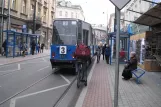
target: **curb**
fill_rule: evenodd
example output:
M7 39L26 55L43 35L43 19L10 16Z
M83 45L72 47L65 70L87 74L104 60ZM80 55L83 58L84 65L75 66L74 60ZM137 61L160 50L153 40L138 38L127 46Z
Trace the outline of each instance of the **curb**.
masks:
M48 55L38 56L40 57L35 57L27 59L22 60L9 63L0 64L0 66L7 65L9 65L15 63L26 61L28 60L41 58L47 56L51 55L49 53Z
M89 86L91 78L92 78L93 72L96 65L96 59L95 59L93 67L92 67L88 77L88 81L87 85L88 83L87 87L84 87L76 103L75 107L82 107L83 105L84 100Z

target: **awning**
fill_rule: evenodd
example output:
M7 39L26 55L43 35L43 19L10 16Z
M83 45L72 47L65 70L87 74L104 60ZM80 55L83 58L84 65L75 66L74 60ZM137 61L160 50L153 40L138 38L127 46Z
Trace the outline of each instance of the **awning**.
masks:
M161 23L161 13L160 15L161 11L161 3L158 4L154 7L149 10L142 15L136 20L133 22L136 23L149 26L154 26Z

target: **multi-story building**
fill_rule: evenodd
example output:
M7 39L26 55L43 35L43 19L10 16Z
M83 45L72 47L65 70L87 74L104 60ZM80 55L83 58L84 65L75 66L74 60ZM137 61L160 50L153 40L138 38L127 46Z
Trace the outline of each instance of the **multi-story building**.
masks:
M106 27L102 25L92 25L94 33L96 39L96 43L99 44L105 44L106 43L107 35L107 27Z
M125 25L126 27L131 23L127 21L133 21L134 21L142 15L141 13L145 13L147 11L151 8L152 8L154 4L152 4L152 3L141 0L132 0L125 6L124 11L125 14L124 19L127 20L126 22L125 20ZM147 30L148 30L150 29L146 26L136 24L132 23L131 24L133 29L133 32L136 33L141 33ZM159 0L148 0L150 1L159 2ZM128 11L131 10L133 11Z
M10 29L18 32L22 32L22 28L26 27L26 31L24 32L32 33L33 25L33 20L34 4L35 0L10 0L10 16L11 16L10 20ZM49 47L51 41L52 31L52 25L55 14L55 0L37 0L36 3L36 34L40 34L41 35L39 39L40 41L40 43L45 43L46 47ZM4 10L4 14L8 14L8 2L9 0L5 0L4 5L5 3ZM6 25L7 23L5 20L4 26L4 30L6 29ZM0 9L0 11L2 6L0 3Z
M114 23L115 17L115 13L111 13L113 14L110 14L110 17L108 25L108 32L111 33L109 32L114 32ZM124 30L124 21L122 20L120 20L120 26L121 30L125 31ZM125 18L124 17L124 13L122 11L121 13L121 19Z
M56 7L56 18L74 18L78 19L85 20L84 13L81 6L79 5L71 5L73 4L69 1L62 0L58 0L56 4L57 4Z

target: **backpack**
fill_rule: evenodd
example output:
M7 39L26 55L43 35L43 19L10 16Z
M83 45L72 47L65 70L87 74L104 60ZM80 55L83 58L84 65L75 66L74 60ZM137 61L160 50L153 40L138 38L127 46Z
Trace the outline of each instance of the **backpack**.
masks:
M78 44L80 45L77 45L75 53L75 57L78 59L85 59L90 58L91 55L90 50L87 46L83 44Z

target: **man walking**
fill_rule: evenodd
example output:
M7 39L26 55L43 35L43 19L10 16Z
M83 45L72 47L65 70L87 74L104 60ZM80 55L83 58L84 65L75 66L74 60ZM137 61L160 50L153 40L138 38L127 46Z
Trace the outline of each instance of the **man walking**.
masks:
M111 54L111 50L110 46L107 46L105 49L105 56L107 64L109 64L109 59Z
M102 49L103 60L104 60L105 54L106 44L105 44Z

